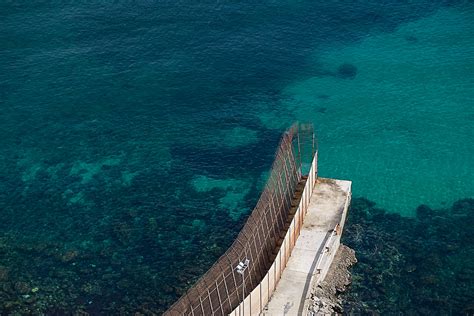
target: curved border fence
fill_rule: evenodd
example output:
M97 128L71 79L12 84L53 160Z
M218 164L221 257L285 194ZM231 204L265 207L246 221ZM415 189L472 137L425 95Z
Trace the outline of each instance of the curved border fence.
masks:
M260 284L274 263L292 221L296 209L300 203L303 188L307 178L305 171L310 173L310 181L314 182L316 178L316 145L313 126L309 125L295 124L283 134L279 144L267 183L256 205L236 239L228 249L202 277L176 302L172 305L165 315L188 315L192 316L205 315L227 315L240 305L243 300ZM248 259L249 263L243 274L238 272L237 266Z

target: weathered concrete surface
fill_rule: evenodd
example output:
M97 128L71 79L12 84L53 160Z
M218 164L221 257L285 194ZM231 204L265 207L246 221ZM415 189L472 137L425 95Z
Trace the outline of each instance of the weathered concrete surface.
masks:
M351 191L351 182L349 181L319 178L314 188L302 229L283 274L268 304L262 313L264 315L303 315L311 304L310 298L311 284L320 284L328 270L339 245L341 231L344 223ZM335 236L332 233L337 224L341 224L339 234ZM331 251L323 251L327 246Z
M354 250L346 246L341 244L335 256L328 273L325 278L321 283L312 285L310 300L309 309L303 313L309 316L330 315L343 314L342 303L339 295L345 291L348 285L352 282L351 274L348 269L357 262Z

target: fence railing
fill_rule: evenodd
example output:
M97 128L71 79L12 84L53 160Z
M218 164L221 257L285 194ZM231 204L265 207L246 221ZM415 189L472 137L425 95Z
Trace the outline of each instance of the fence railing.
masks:
M285 249L284 261L285 265L300 229L305 210L309 201L306 182L313 186L317 176L317 152L314 131L312 125L301 125L295 124L283 134L279 144L267 183L256 205L236 239L228 249L216 262L177 302L172 305L165 315L227 315L236 309L257 287L261 287L262 281L278 263L279 267L273 271L282 271L281 266L282 262L281 249ZM249 259L249 265L241 273L236 269L239 264ZM290 240L285 237L289 234L293 236ZM261 299L258 305L262 305Z
M293 218L290 224L274 262L263 279L252 291L229 315L233 316L246 315L248 316L253 315L265 314L264 309L273 293L285 269L300 233L303 226L304 215L306 215L316 180L317 154L313 158L306 182Z

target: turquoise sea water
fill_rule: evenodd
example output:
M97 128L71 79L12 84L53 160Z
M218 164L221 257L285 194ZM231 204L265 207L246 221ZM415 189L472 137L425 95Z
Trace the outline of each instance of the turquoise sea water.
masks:
M448 209L453 202L473 196L474 46L474 5L468 1L413 1L403 4L396 1L270 1L230 3L223 1L0 1L0 299L2 312L61 314L73 311L106 314L158 311L165 309L225 251L257 200L281 132L295 120L314 122L320 149L320 175L353 180L354 196L369 198L388 211L412 218L421 203L437 209Z

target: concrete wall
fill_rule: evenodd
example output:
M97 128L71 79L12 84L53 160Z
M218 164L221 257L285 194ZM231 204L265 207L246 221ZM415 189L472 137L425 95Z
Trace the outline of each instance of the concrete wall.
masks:
M265 276L258 286L250 293L240 305L229 314L233 316L246 315L259 315L268 302L278 283L285 268L300 232L303 222L304 217L306 214L310 200L317 177L317 151L312 162L308 177L299 205L274 262Z

